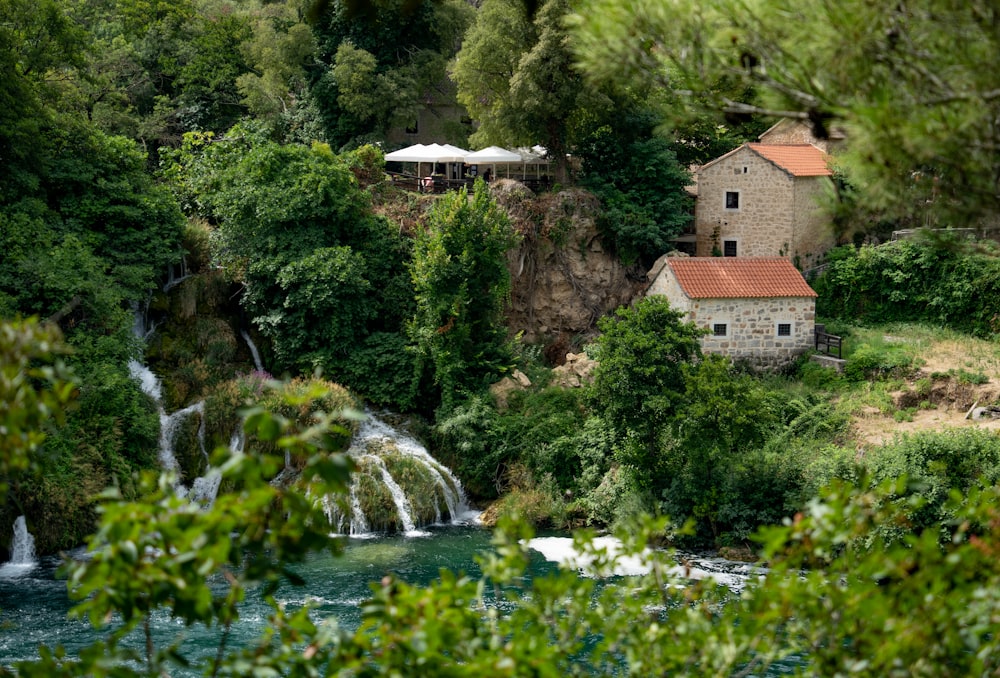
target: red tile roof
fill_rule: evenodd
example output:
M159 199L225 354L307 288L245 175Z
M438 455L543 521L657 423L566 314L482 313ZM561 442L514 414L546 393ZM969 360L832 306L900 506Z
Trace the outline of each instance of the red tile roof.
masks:
M817 295L787 258L776 257L679 257L666 260L688 298L758 298L797 297L816 297Z
M817 147L810 144L785 144L779 145L773 144L749 143L748 145L752 150L794 176L832 176L832 171L828 168L829 156Z

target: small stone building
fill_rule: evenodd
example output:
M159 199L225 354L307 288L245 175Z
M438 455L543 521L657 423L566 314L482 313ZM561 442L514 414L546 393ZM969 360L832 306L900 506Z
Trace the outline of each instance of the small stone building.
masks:
M703 258L671 257L665 255L658 260L649 273L650 283L645 295L659 294L666 296L673 308L686 314L686 319L709 331L701 340L703 351L747 360L756 367L771 368L786 364L814 345L816 294L788 259L780 257Z
M755 257L786 257L802 270L818 265L823 254L836 244L831 220L820 207L820 198L832 188L829 156L813 144L776 144L748 143L701 167L697 174L698 195L695 214L696 256Z

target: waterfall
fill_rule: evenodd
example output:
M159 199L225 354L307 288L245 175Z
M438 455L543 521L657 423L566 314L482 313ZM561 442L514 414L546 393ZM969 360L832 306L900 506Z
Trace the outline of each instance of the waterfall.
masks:
M13 538L11 546L11 560L0 567L0 577L16 577L29 571L37 565L34 547L34 538L27 529L26 518L22 515L17 518L13 525Z
M256 370L262 373L264 370L258 349L245 329L241 329L241 335L247 344L252 356Z
M371 411L366 411L367 418L355 436L348 453L357 461L360 470L352 479L347 500L343 506L328 498L324 500L324 507L333 529L355 536L362 536L373 530L382 531L395 529L411 536L424 534L416 530L419 526L442 522L445 512L450 523L466 522L475 514L469 508L460 483L448 469L437 462L415 438L394 428Z
M379 470L384 484L389 491L398 512L399 521L402 525L402 531L406 534L414 534L416 526L414 521L412 508L401 486L396 483L387 469L382 458L374 455L366 455L362 458L372 461Z
M151 397L157 406L160 422L160 431L158 457L161 466L164 470L179 473L180 469L174 451L175 437L181 423L194 413L201 417L197 434L198 444L207 463L208 455L205 445L204 401L200 401L168 415L163 404L162 388L160 380L148 367L137 360L133 359L128 362L128 368L132 377L138 381L142 391ZM178 479L175 488L180 496L189 496L192 500L210 504L214 502L221 479L218 470L209 468L205 476L194 480L190 491ZM146 341L155 329L146 327L145 319L137 303L132 303L136 316L134 331L137 337Z

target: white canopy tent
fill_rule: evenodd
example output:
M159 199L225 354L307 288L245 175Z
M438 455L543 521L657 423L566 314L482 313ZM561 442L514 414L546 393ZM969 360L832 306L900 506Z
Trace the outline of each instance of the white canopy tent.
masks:
M440 163L462 163L469 151L447 144L441 145L435 143L430 145L418 144L385 154L385 161L413 162L418 164L417 175L422 177L421 166L424 162L433 164Z
M481 150L467 154L464 159L465 165L474 165L487 164L492 166L492 170L494 177L496 174L496 164L505 165L507 169L507 175L509 178L510 164L522 164L522 159L520 154L495 146L491 146Z
M547 156L547 151L544 147L536 145L529 149L519 148L518 151L522 157L522 176L527 178L527 166L534 165L536 181L540 179L540 169L543 164L546 168L546 174L548 174L548 168L550 160Z
M426 156L424 152L427 147L423 144L417 144L385 154L385 161L412 162L426 162Z

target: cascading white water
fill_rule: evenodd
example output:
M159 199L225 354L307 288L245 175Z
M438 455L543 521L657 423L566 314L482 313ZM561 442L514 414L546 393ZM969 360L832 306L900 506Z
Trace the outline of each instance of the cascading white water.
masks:
M22 515L17 518L14 523L14 535L11 550L11 558L10 563L16 565L32 565L36 564L36 559L34 547L34 539L27 528L26 517Z
M437 462L417 440L404 432L398 431L385 422L374 416L371 412L367 412L368 418L357 435L363 439L380 438L393 441L400 452L423 462L441 489L452 521L468 517L471 512L464 496L460 482L449 470Z
M356 433L349 452L367 472L368 477L378 482L389 494L395 507L400 531L411 535L424 534L417 531L418 523L413 506L404 489L393 476L384 459L372 450L381 448L416 463L435 488L435 497L423 497L425 506L429 505L434 515L434 522L442 523L442 510L438 502L438 493L447 509L449 520L453 523L467 522L477 514L469 508L460 483L448 469L437 462L418 441L411 436L396 429L370 411L366 411L367 418ZM326 499L323 503L332 527L342 532L346 521L349 535L362 536L369 533L373 526L364 511L358 489L359 483L356 477L351 483L348 501L350 518L348 522L336 502Z
M34 539L27 528L26 518L22 515L17 518L13 524L13 539L11 545L11 559L0 567L0 578L17 577L33 569L37 564L35 552Z
M174 266L173 264L167 265L167 271L168 279L161 290L165 293L191 276L192 274L188 271L186 263L186 257L182 257L181 261L179 265L180 270L179 275L175 276Z
M174 452L175 438L179 425L190 416L196 413L201 416L197 436L199 446L204 457L208 461L208 454L204 442L205 434L204 401L200 401L168 415L163 404L162 387L159 379L149 368L133 358L127 363L130 374L139 382L141 390L152 398L158 409L160 421L160 431L158 456L161 466L164 470L176 472L180 470ZM209 468L205 476L195 479L190 490L178 481L176 487L178 494L209 505L214 502L221 480L217 470ZM137 337L146 340L152 333L154 329L147 329L145 321L138 304L133 304L136 315L134 330Z
M379 469L383 483L389 491L393 501L396 506L400 522L406 535L414 532L416 527L413 515L412 507L407 499L403 490L394 480L386 467L384 462L380 457L373 455L365 455L362 459L368 459Z
M263 372L264 370L259 351L246 330L241 330L241 335L247 344L252 356L256 370Z

